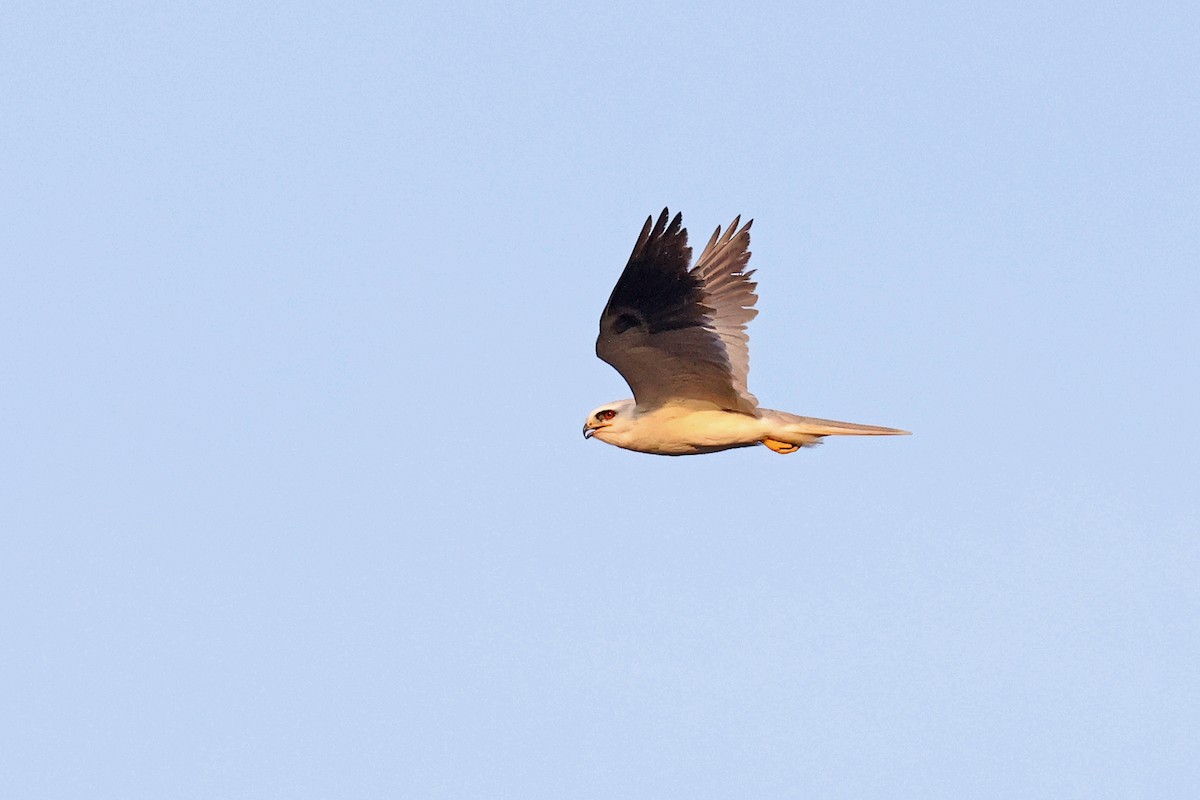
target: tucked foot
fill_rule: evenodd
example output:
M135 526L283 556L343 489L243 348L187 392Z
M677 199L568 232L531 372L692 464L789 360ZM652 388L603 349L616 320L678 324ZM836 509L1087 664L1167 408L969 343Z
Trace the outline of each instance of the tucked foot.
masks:
M780 454L789 454L798 450L800 446L783 442L769 438L765 438L759 441L773 451Z

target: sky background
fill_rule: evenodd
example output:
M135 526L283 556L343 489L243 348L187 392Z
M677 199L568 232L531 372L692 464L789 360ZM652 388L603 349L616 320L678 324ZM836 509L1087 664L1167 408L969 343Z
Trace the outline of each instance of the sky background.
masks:
M1200 796L1200 87L1200 14L1195 3L771 4L36 3L13 1L0 13L0 796L15 798L1189 798ZM580 438L586 412L629 391L592 352L599 313L647 215L680 209L696 244L738 214L752 218L761 314L751 326L751 389L768 408L913 430L912 438L839 440L783 458L761 447L693 458L653 458Z

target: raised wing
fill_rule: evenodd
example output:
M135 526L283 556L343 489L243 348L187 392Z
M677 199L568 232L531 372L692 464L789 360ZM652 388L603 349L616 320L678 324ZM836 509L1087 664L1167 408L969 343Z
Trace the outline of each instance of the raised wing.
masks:
M723 236L719 226L692 270L687 269L691 254L680 213L670 220L666 208L655 223L648 217L628 262L602 314L596 354L619 371L633 391L638 406L651 407L675 401L706 402L723 409L753 414L758 402L746 389L749 361L746 325L757 313L753 306L757 299L751 271L744 271L750 256L748 249L750 221L739 230L740 217L735 219Z

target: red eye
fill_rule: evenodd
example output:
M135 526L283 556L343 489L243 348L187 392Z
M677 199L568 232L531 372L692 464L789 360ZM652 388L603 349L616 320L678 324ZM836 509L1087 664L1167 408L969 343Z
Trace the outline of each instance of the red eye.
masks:
M616 412L610 409L608 409L596 413L595 417L601 421L608 421L612 419L616 416Z

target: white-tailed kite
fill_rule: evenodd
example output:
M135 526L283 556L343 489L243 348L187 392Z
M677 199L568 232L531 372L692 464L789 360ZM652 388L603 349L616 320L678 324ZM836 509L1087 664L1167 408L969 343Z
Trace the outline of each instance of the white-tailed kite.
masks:
M747 271L750 221L739 229L739 216L723 234L719 226L692 269L688 270L691 254L680 213L670 220L665 208L656 223L649 216L602 314L595 352L625 378L635 398L609 403L589 413L582 435L630 450L661 455L690 455L762 444L777 453L788 454L830 435L899 435L908 431L806 417L758 407L757 399L747 391L748 355L747 323L757 314L753 271Z

